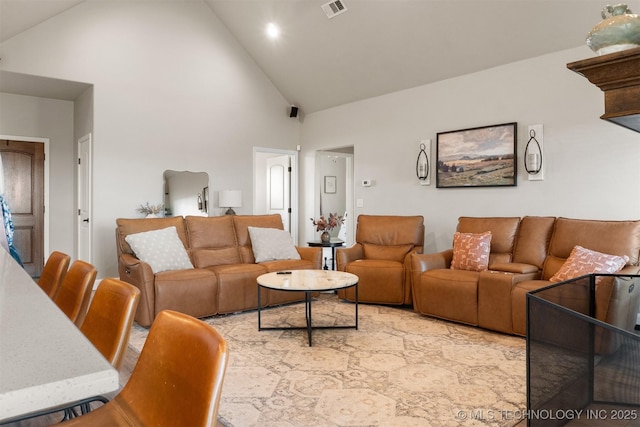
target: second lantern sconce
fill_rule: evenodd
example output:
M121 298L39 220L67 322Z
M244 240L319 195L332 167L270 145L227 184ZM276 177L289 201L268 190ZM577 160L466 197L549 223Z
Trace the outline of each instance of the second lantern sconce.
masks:
M528 136L529 138L525 148L524 157L524 166L528 176L528 180L543 180L543 125L532 125L528 127Z
M420 185L430 185L430 174L429 157L431 150L431 140L422 140L420 144L420 150L417 158L416 167L416 174L419 181Z

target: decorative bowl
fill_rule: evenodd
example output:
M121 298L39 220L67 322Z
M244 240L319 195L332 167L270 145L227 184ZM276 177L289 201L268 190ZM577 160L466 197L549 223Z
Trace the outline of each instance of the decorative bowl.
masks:
M608 5L602 9L601 15L603 20L594 27L588 34L586 40L587 45L595 52L599 55L620 51L640 46L640 17L629 10L626 4L620 4L613 6Z

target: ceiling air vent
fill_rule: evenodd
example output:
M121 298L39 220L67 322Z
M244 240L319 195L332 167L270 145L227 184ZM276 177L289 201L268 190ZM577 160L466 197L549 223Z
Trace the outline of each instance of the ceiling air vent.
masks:
M329 19L330 19L338 15L347 11L347 8L341 0L335 0L322 5L322 9L325 13Z

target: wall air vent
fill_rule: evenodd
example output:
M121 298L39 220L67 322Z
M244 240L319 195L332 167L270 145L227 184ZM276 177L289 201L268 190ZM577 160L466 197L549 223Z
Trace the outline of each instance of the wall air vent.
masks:
M347 8L341 0L336 0L327 3L321 6L326 15L330 19L338 15L347 11Z

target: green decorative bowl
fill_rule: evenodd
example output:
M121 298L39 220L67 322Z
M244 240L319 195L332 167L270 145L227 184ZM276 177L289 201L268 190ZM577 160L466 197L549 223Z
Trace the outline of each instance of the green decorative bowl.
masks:
M625 3L613 6L606 6L601 13L603 20L592 29L588 34L586 40L587 45L595 52L599 55L620 51L640 46L640 17L630 11Z

